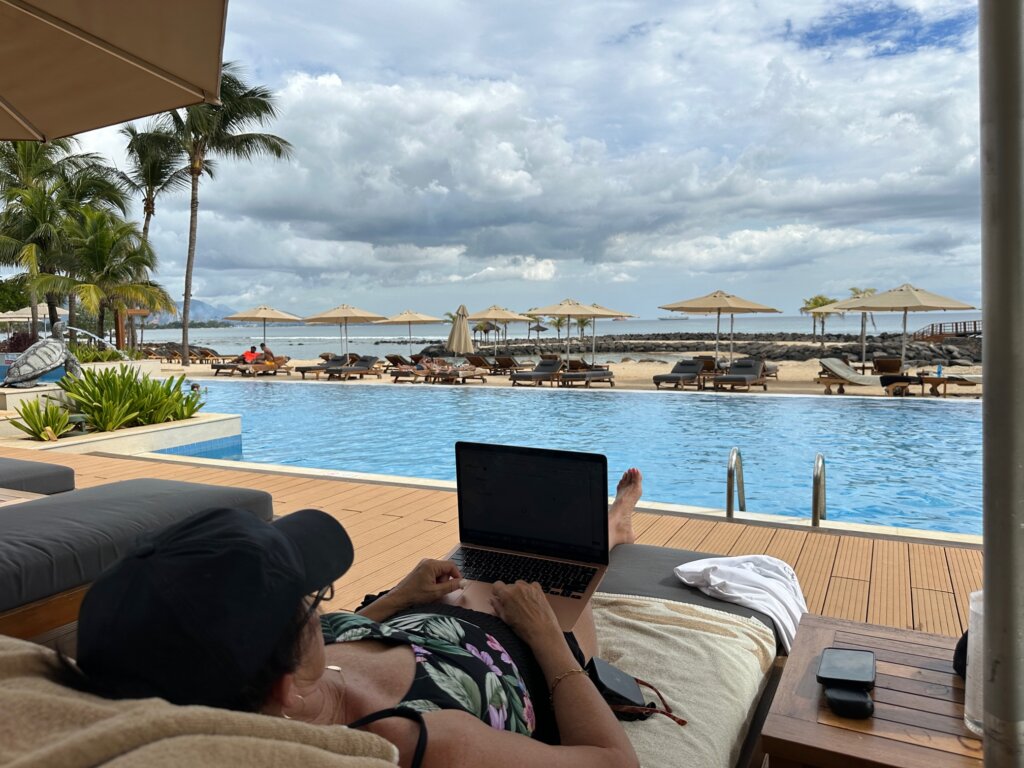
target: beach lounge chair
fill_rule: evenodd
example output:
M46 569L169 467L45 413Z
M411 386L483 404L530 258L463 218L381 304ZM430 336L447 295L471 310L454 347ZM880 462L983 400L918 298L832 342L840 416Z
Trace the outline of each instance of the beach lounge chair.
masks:
M539 355L541 360L560 360L562 356L558 353L543 353Z
M453 384L462 384L472 380L477 380L485 384L488 370L471 365L469 366L442 368L435 370L433 375L428 379L428 383Z
M814 381L825 386L824 394L832 394L832 386L838 386L838 394L845 394L845 387L849 385L860 386L881 386L881 380L879 376L861 374L838 358L824 358L819 360L822 370Z
M368 375L373 375L381 379L383 370L377 366L378 358L374 356L361 356L357 362L350 366L344 366L328 371L328 380L337 378L344 380L348 380L353 377L357 376L361 379Z
M761 386L767 392L767 385L764 373L764 361L746 358L734 361L726 373L717 376L712 380L715 390L723 390L728 386L733 392L742 387L744 391L749 391L752 386Z
M560 374L558 381L559 386L566 386L571 387L577 384L582 384L588 388L593 384L598 383L607 383L611 387L615 387L614 374L610 369L604 368L594 368L592 369L584 369L572 371L566 371Z
M542 359L531 371L514 371L510 376L513 386L531 384L539 386L546 381L554 385L559 377L563 365L561 359Z
M214 376L225 374L229 376L238 370L238 366L243 363L235 362L226 362L224 363L212 363L210 367L214 374Z
M690 383L696 388L700 387L699 375L704 365L703 361L691 359L685 359L677 362L670 372L666 374L660 374L653 376L653 382L658 390L662 384L671 384L675 389L683 388Z
M416 365L413 361L408 359L401 355L397 354L388 354L384 356L387 363L384 370L390 370L391 368L406 367L410 367Z
M347 356L335 355L331 353L325 353L327 356L322 363L311 366L299 366L294 368L301 376L304 380L307 373L314 376L318 381L321 374L327 373L328 375L333 370L346 366L353 365L359 360L359 355L350 352Z
M494 369L497 363L489 361L484 355L468 354L464 356L464 358L468 364L477 368L482 368L492 373L500 373Z
M491 373L496 374L510 374L525 369L529 366L521 363L512 356L496 356L495 362L491 368Z

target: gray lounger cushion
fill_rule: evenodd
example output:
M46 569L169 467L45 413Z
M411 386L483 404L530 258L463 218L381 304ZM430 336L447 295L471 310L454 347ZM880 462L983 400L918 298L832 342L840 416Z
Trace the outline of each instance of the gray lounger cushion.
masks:
M611 550L609 568L599 587L599 592L659 598L708 607L734 615L756 618L775 632L773 620L764 613L710 597L699 590L684 585L674 573L675 566L717 555L641 544L622 544Z
M265 521L272 518L272 496L259 490L153 479L135 479L70 492L0 508L0 611L5 611L89 583L133 547L140 538L205 509L231 507L246 509Z
M75 486L75 476L73 468L39 462L10 459L0 459L0 488L33 493L49 495L73 490Z

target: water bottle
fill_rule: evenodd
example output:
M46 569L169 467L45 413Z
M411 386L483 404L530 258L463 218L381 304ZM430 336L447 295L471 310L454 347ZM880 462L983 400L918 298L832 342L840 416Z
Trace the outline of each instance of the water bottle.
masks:
M943 368L941 363L937 364L936 375L939 378L941 378L943 374Z

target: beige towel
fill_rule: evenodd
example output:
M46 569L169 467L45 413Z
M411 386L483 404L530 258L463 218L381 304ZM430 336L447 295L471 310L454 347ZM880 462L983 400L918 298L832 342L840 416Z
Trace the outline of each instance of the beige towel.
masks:
M109 768L162 768L167 765L194 768L297 766L303 768L385 768L397 762L397 748L371 733L335 726L314 726L264 715L232 712L202 707L178 707L158 699L111 701L68 689L50 679L54 655L50 650L21 640L0 636L0 766L7 768L83 768L100 765Z

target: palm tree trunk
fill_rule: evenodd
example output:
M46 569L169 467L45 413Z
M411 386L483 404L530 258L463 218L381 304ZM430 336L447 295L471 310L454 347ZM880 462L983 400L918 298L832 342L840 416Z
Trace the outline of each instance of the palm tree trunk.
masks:
M38 339L38 330L39 324L37 295L34 289L30 287L28 291L30 306L31 325L30 329L33 342Z
M68 321L69 341L73 344L77 343L77 333L73 328L76 324L76 298L73 292L68 296Z
M105 338L104 334L105 318L105 302L100 302L97 313L97 328L96 335L101 339Z
M148 243L148 235L151 219L154 214L153 205L151 201L146 201L145 206L144 224L142 232L142 241Z
M181 356L183 366L188 366L190 362L189 351L189 315L190 311L192 282L195 257L198 209L199 173L193 170L191 177L191 191L189 237L185 277L182 313L182 343Z
M51 293L47 293L45 297L48 309L48 313L51 327L57 322L59 321L59 317L57 313L57 298L55 294Z

